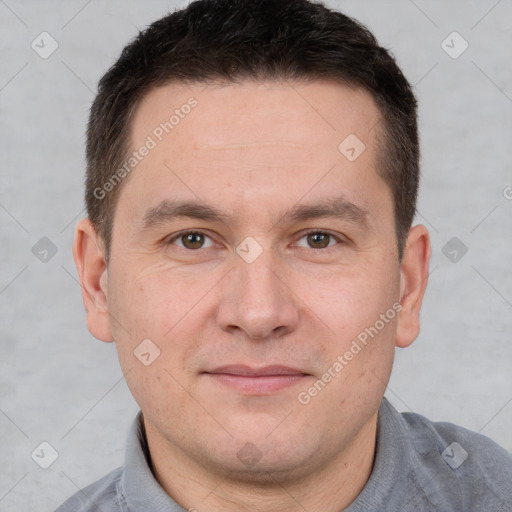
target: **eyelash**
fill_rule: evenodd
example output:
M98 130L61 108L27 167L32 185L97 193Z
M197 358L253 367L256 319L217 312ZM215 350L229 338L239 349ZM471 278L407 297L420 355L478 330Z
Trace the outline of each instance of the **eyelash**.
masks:
M330 237L335 239L338 244L344 244L345 242L338 236L328 231L321 230L315 229L311 229L302 234L298 241L311 234L318 234L330 236ZM200 234L212 239L208 234L202 231L198 230L185 230L175 235L167 241L167 245L171 245L177 240L186 235L191 234ZM311 249L325 252L334 247L334 246L329 245L324 248L314 248L308 247ZM194 249L189 249L185 247L179 247L190 252L198 251L204 248Z

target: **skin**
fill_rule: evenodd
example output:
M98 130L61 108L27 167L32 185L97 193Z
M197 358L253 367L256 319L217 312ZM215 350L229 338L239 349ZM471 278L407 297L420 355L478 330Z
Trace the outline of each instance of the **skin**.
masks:
M395 346L406 347L418 336L421 303L427 282L430 247L427 229L420 225L411 228L401 264L398 259L391 190L377 173L376 139L381 115L372 97L363 90L325 80L300 83L246 81L238 84L190 85L175 83L154 89L144 97L133 120L131 137L133 148L139 148L159 123L193 96L199 104L145 157L124 181L115 214L110 258L107 266L102 243L87 218L77 225L74 249L91 334L106 342L114 340L128 385L143 412L154 473L161 486L183 507L200 511L250 511L342 510L356 498L370 476L375 452L377 413L391 372ZM206 372L225 364L242 364L259 368L266 365L285 365L299 370L304 376L276 391L245 392ZM298 401L299 392L307 391L350 348L351 342L399 300L402 310L305 405ZM220 221L160 215L159 221L143 229L145 214L166 200L185 200L211 205L226 215ZM292 208L341 197L366 212L362 220L347 216L293 220L284 214ZM350 134L356 134L367 148L355 161L349 161L337 147ZM161 353L148 367L135 357L134 349L149 337ZM247 236L256 240L263 252L249 264L235 250ZM196 230L206 235L195 249L177 235L184 230ZM244 446L255 455L252 465L241 460L240 451ZM334 237L307 237L306 230L328 231Z

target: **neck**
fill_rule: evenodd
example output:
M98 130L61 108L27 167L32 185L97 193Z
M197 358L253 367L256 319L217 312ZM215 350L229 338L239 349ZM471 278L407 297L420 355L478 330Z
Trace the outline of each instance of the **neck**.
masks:
M374 414L354 438L342 453L334 454L330 460L317 467L308 463L310 469L301 475L288 474L284 475L268 472L253 479L235 473L210 470L162 437L149 423L145 421L147 438L152 461L152 469L156 479L166 492L185 509L194 512L229 512L233 511L270 512L304 512L304 510L321 510L325 512L338 512L349 506L363 489L372 471L376 444L377 414Z

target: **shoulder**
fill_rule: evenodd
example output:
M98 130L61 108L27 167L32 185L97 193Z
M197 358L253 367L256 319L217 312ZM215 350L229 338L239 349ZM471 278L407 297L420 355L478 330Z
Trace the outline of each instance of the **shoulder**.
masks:
M416 465L419 470L437 476L437 480L443 479L445 485L453 495L458 495L466 510L512 510L512 455L493 441L487 437L454 424L446 422L434 422L418 414L412 413L400 413L405 425L417 456Z
M122 468L117 468L99 480L80 490L59 507L55 512L97 512L99 509L103 512L119 512L122 510L120 500L122 500L121 493L118 492L118 488L122 474Z

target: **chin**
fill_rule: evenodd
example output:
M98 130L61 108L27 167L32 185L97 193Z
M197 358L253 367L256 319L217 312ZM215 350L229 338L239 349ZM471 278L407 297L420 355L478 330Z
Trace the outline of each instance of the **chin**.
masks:
M296 480L314 471L316 467L321 467L325 456L321 450L319 441L318 446L304 445L304 435L297 432L295 436L283 432L281 436L274 439L265 439L269 432L265 432L257 438L253 435L255 442L243 441L244 437L237 436L236 440L232 439L224 449L219 449L219 444L211 447L213 451L207 455L216 470L223 474L230 474L230 478L242 482L265 485L278 482L283 483Z

